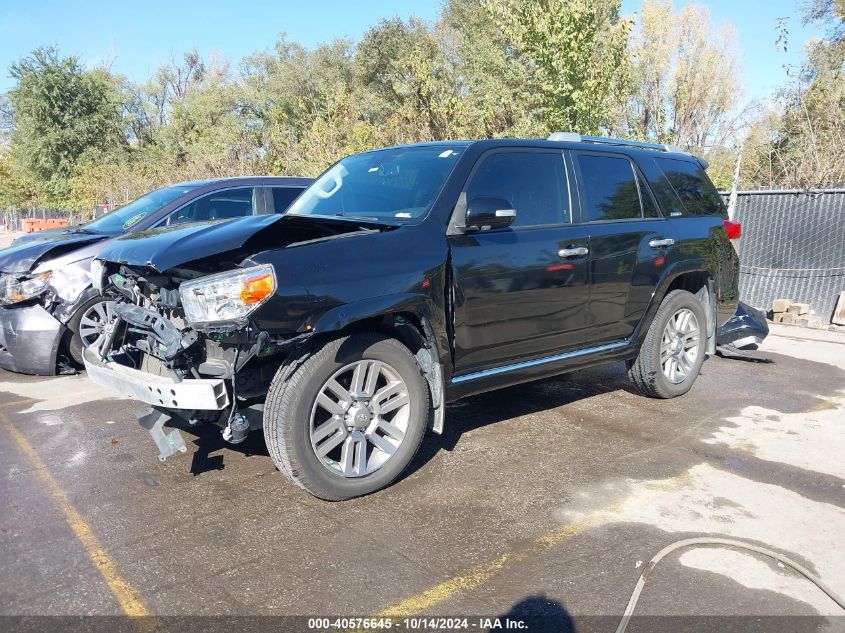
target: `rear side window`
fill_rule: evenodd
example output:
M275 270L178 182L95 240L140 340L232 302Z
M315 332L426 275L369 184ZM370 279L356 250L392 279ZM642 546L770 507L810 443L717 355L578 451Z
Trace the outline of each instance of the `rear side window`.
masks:
M286 210L290 205L298 196L302 192L302 188L282 187L272 187L272 193L275 213L280 213Z
M586 222L643 218L643 215L637 181L633 166L627 158L577 153L576 160L580 173L583 198L582 220Z
M561 153L525 152L495 152L485 157L472 177L466 191L468 201L475 197L493 197L507 199L516 211L516 218L512 226L537 226L569 223L569 208L563 159Z
M167 223L172 224L225 219L255 214L255 188L238 188L211 192L185 205L169 216Z
M722 199L701 165L696 162L664 158L657 158L655 162L665 177L665 183L656 183L655 192L662 207L671 215L718 215L723 216L726 212Z

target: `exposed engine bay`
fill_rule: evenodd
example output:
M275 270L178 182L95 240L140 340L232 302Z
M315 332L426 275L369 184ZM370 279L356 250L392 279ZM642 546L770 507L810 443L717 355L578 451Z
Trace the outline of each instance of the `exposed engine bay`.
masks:
M97 354L102 361L140 371L151 378L156 376L168 379L166 394L150 379L148 387L152 398L144 399L153 406L166 408L168 416L176 415L191 424L212 422L224 428L224 438L233 443L241 442L251 429L260 428L264 395L281 360L279 356L294 338L274 340L265 331L257 331L246 317L205 327L188 325L179 290L181 283L208 277L209 270L174 269L165 274L146 268L117 265L117 271L107 275L102 294L113 301L109 306L109 319L100 348L89 351ZM212 379L218 384L216 399L210 404L196 406L198 401L188 396L180 403L177 396L196 383L204 383Z

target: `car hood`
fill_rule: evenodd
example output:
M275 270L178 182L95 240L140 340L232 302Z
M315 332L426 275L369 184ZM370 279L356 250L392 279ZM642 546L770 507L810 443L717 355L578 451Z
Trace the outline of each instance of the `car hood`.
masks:
M0 271L11 273L25 273L29 272L44 260L60 256L83 246L106 239L107 235L84 233L66 229L58 232L52 231L45 234L23 239L0 251Z
M217 258L223 254L242 252L244 256L272 248L282 248L297 243L339 236L360 231L383 230L394 229L396 225L373 222L350 218L332 218L313 216L275 215L261 215L167 227L131 234L114 241L104 249L98 257L104 260L135 266L149 267L161 272L192 262Z

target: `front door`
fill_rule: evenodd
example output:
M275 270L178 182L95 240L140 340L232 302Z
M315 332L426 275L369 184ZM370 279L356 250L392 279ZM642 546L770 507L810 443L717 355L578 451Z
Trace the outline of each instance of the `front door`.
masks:
M516 213L516 219L509 228L470 232L449 236L453 276L455 357L455 372L459 374L505 365L517 361L545 356L582 346L586 315L589 252L586 228L572 225L572 203L563 156L560 151L507 149L493 151L481 157L469 178L464 193L466 202L480 196L509 200Z

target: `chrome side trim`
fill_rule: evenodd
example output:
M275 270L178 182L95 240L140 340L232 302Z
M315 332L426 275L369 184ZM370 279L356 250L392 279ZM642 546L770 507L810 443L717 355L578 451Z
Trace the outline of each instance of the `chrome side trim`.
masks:
M489 369L453 377L451 381L452 384L460 384L465 382L511 372L536 366L568 359L621 348L629 345L629 340L624 340L593 347L580 349L551 356L517 363Z

